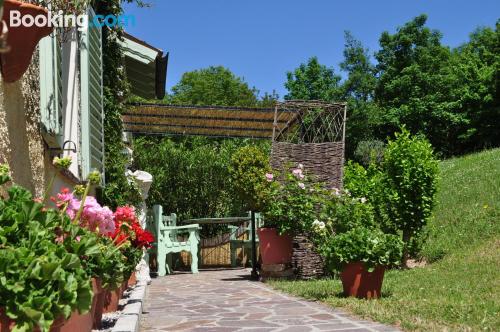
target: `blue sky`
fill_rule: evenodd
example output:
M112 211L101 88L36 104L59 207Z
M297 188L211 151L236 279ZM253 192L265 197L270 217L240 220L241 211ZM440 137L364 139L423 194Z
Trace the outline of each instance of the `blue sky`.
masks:
M344 44L344 30L349 30L373 53L378 47L378 40L383 30L394 32L396 28L421 13L428 14L428 26L443 33L443 43L455 47L467 41L469 33L479 26L493 26L500 15L500 0L448 0L354 0L348 1L326 0L147 0L152 4L152 8L139 8L133 4L125 6L125 13L136 15L136 26L125 29L130 33L161 49L170 53L167 83L167 90L177 83L184 72L215 65L223 65L263 92L276 90L281 98L287 92L283 85L286 79L286 72L292 70L312 56L318 56L321 63L338 68L338 64L342 61Z

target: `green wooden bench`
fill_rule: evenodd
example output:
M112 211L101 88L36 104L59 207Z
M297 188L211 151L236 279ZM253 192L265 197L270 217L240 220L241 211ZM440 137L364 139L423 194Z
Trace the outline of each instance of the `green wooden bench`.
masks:
M252 239L251 222L247 221L241 226L236 226L232 225L228 226L231 234L229 242L230 246L231 266L236 268L237 264L237 249L241 248L246 252L251 252L252 248ZM256 228L263 226L263 221L260 213L255 213L255 220ZM255 231L257 247L258 246L259 240L257 233ZM251 218L251 212L249 212L249 221ZM245 238L239 238L243 236ZM251 257L249 260L251 261Z
M158 269L158 275L161 276L172 273L172 254L184 251L191 253L191 269L192 273L198 273L198 260L199 232L200 228L198 224L187 225L183 226L177 226L177 217L174 213L168 216L163 216L163 209L161 205L154 205L152 211L148 212L147 228L153 232L155 236L155 242L151 250L157 255ZM179 235L189 234L187 240L179 241Z

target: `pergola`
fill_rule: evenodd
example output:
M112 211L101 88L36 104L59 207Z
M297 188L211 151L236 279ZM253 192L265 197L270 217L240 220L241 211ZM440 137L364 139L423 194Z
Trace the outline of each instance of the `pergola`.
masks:
M124 130L131 133L149 135L180 135L237 138L272 139L275 120L275 108L267 108L230 107L214 106L190 106L147 104L131 104L123 117ZM291 111L282 113L276 119L276 125L281 126L285 125L293 119L295 114Z

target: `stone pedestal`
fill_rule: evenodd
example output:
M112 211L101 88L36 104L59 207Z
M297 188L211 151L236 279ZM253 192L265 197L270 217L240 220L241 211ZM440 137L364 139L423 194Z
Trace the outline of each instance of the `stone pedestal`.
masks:
M137 185L141 193L143 201L140 209L138 218L142 228L144 229L146 227L147 207L145 201L147 199L149 190L153 181L153 177L150 173L143 171L137 171L133 172L129 172L128 175L133 178ZM136 276L138 281L145 281L149 284L151 281L150 272L147 253L144 253L143 258L136 268Z

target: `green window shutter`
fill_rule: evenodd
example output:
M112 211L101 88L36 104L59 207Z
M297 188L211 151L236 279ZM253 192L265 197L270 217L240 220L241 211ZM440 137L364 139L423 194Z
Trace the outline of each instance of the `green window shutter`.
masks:
M100 27L90 27L81 32L80 57L81 97L81 132L82 144L81 149L83 178L86 179L89 173L94 170L100 171L104 180L104 135L103 122L104 118L103 103L103 86L102 53L102 31ZM88 11L89 22L93 21L95 14L91 7Z
M55 32L40 41L39 46L40 80L40 93L41 119L42 135L50 148L57 148L61 147L62 133L62 118L63 98L62 93L63 89L62 84L62 51Z

